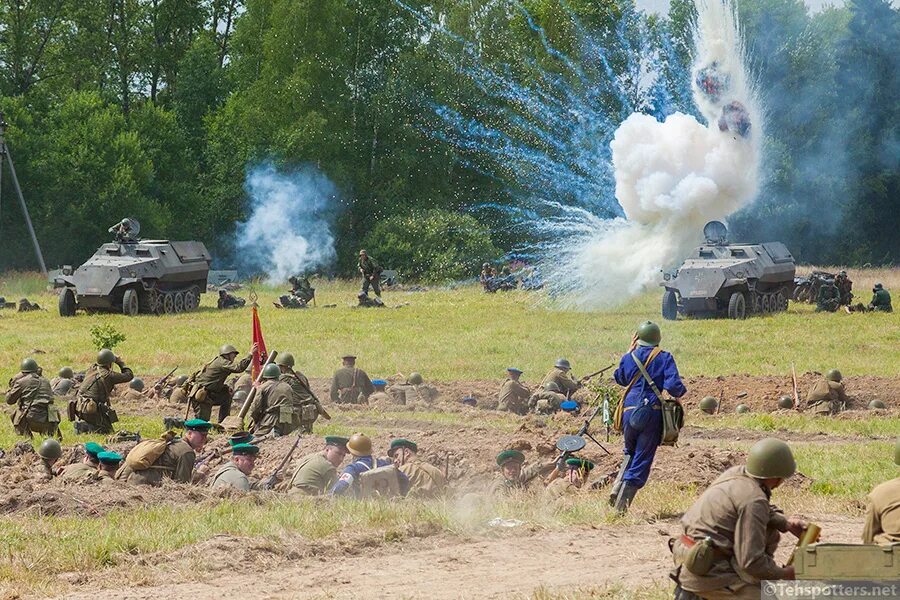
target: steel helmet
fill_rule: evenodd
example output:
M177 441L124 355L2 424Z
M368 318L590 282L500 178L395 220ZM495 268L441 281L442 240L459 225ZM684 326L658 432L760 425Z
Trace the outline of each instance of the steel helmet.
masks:
M830 381L837 382L842 382L842 375L840 371L836 369L830 369L827 373L825 378Z
M788 409L793 408L794 404L793 399L789 395L784 395L779 398L778 403L778 407L782 409Z
M699 404L699 408L705 413L709 414L713 414L716 410L718 406L718 402L716 398L711 396L706 396L701 400Z
M779 478L788 478L796 472L796 463L791 450L787 443L779 439L773 438L766 438L751 446L746 465L746 472L751 476L758 479Z
M280 377L281 373L280 369L277 364L270 363L265 366L262 372L262 379L276 379Z
M293 368L295 364L295 359L291 353L284 353L278 355L274 361L277 365L289 367Z
M41 443L37 452L41 458L51 460L59 459L62 454L62 449L60 443L56 439L48 438Z
M561 389L558 384L554 381L550 381L544 384L544 389L551 392L562 393Z
M230 354L237 354L238 352L234 345L226 344L221 347L219 351L219 355L223 357Z
M60 378L67 379L72 379L74 376L74 372L72 368L67 366L60 369L58 375Z
M143 391L145 385L141 378L133 378L129 383L129 387L139 392Z
M233 401L240 402L245 401L248 395L246 391L242 390L238 390L233 393L232 399Z
M871 409L885 409L886 407L885 403L883 401L876 399L875 399L870 402L869 401L868 408Z
M351 454L358 457L363 456L371 456L372 452L372 443L369 437L361 433L354 433L350 438L347 444L347 448Z
M638 345L643 346L658 346L661 340L661 332L659 326L655 323L651 321L645 321L638 326L637 331Z
M28 373L36 373L39 369L37 362L32 358L25 358L21 363L20 368L21 372Z
M99 351L97 357L97 364L103 366L110 366L115 362L116 358L115 354L109 349L104 348Z
M57 395L64 396L68 394L71 390L73 386L73 380L63 379L59 382L58 382L53 392Z
M751 412L750 407L744 404L739 404L735 409L737 413L742 414L748 413Z
M408 383L412 385L420 385L424 382L423 378L421 374L417 372L412 372L408 378Z
M557 359L557 360L554 366L561 369L571 369L570 361L565 358L561 357Z
M187 382L188 378L189 377L185 375L181 375L176 378L174 382L176 386L182 386Z

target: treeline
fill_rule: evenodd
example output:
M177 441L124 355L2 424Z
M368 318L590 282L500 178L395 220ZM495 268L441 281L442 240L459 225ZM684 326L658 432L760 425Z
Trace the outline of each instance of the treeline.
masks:
M571 10L592 29L608 30L627 9L626 0L527 0L527 12L485 0L404 3L391 0L126 0L21 0L0 3L0 105L9 124L6 136L49 267L84 260L106 236L106 228L124 216L136 216L149 236L204 240L225 265L234 260L231 233L250 208L243 185L248 166L271 160L286 170L312 163L343 191L337 223L339 269L349 269L360 243L370 244L382 262L428 278L464 274L486 258L497 257L522 241L496 207L515 201L508 182L483 172L450 140L429 133L440 129L433 103L470 108L484 104L479 91L445 56L454 50L452 36L431 35L414 12L428 15L474 45L486 64L518 64L527 73L537 44L529 16L556 48L571 50ZM760 84L768 102L768 178L759 202L734 223L742 237L784 238L803 261L833 263L898 262L898 147L898 12L883 0L852 0L848 6L810 16L800 0L742 0L741 11ZM0 197L0 269L36 267L6 171ZM669 18L649 17L671 34L685 61L691 13L685 0L674 0ZM470 210L489 203L493 209Z

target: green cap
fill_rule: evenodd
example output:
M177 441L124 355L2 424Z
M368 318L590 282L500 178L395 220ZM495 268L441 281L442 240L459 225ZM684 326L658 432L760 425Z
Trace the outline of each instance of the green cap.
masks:
M119 453L111 451L104 451L99 453L97 457L100 463L105 464L117 465L123 461L123 457Z
M254 436L250 432L246 431L239 431L229 436L229 444L233 447L239 444L246 444L250 443L254 440Z
M515 461L515 462L524 463L525 457L523 453L517 450L513 450L505 450L499 453L496 460L498 465L502 466L508 462Z
M582 469L588 471L592 470L595 465L592 461L586 459L575 457L571 457L566 460L566 465L572 468L578 469Z
M84 444L85 452L96 461L98 459L98 455L102 452L105 452L105 448L101 445L95 442L88 442Z
M247 443L239 443L232 446L233 455L237 456L246 455L257 455L259 452L259 447L253 444Z
M205 420L201 419L191 419L184 422L185 429L189 430L202 432L207 433L212 426L212 424Z
M402 438L398 438L391 441L388 452L388 456L392 456L394 451L400 448L408 448L414 452L417 452L417 444L409 440Z
M325 436L325 441L326 445L341 447L346 447L347 443L349 442L349 438L341 436Z

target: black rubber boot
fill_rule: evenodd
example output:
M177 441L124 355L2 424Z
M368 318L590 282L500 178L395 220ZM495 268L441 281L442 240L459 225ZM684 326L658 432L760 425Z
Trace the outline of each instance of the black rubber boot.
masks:
M628 483L623 483L616 499L614 509L620 514L626 514L633 500L637 493L639 488Z

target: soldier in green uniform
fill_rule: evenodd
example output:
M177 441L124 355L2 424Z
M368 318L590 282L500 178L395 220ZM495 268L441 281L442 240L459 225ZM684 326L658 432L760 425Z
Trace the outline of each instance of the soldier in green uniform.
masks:
M447 487L447 479L439 468L426 462L417 460L418 448L416 443L403 438L398 438L391 441L388 452L388 457L392 459L395 465L400 472L406 475L409 480L409 486L408 498L433 498L443 495Z
M785 442L771 437L756 443L750 450L746 465L731 467L716 479L681 519L682 535L670 541L676 565L674 577L679 584L676 594L687 592L706 600L759 600L761 594L760 581L794 579L794 569L790 566L782 567L775 562L774 555L782 533L790 532L799 538L808 524L797 517L788 518L770 502L772 492L796 471L796 466L791 450Z
M279 380L289 385L293 393L293 403L294 411L299 426L304 433L311 433L314 423L320 415L329 420L330 416L324 409L315 395L311 390L308 379L301 373L294 371L295 359L291 353L283 353L276 356L275 363L279 366L281 373Z
M135 377L128 383L128 388L122 396L123 401L138 402L142 403L150 399L143 393L145 389L145 385L142 379Z
M281 371L278 365L271 363L265 366L262 373L263 382L255 395L249 410L251 421L250 431L258 436L263 436L273 433L277 436L283 436L295 430L299 425L299 419L294 412L293 392L291 386L280 380Z
M221 488L230 488L245 492L255 489L255 482L251 482L249 478L254 468L256 459L259 452L259 447L251 443L237 443L232 446L232 456L231 460L218 469L211 478L211 484L212 489Z
M100 465L98 455L106 450L102 446L94 442L87 442L84 446L84 456L82 461L67 465L61 469L58 475L60 481L68 483L81 483L95 478Z
M541 462L531 464L523 468L525 457L523 453L517 450L504 450L498 454L496 461L500 469L500 477L493 482L489 489L489 494L496 497L509 494L517 490L526 490L531 482L540 476L545 467Z
M54 395L49 381L41 375L39 366L35 360L30 357L22 361L19 373L9 381L9 389L6 396L6 404L18 406L11 418L16 433L31 438L34 433L47 436L53 436L58 434L58 427L60 420L58 409L54 404Z
M561 357L556 362L553 369L544 377L541 386L545 387L547 383L554 382L559 388L560 392L569 397L583 387L582 383L574 379L571 375L571 364L567 359Z
M566 395L562 393L560 388L555 381L549 381L544 384L542 389L537 390L528 400L528 410L537 414L552 414L559 411L561 403L567 400Z
M71 392L74 386L74 373L71 367L66 366L60 369L57 377L55 377L50 380L50 384L54 394L58 396L64 396Z
M565 474L556 478L545 488L545 492L548 498L553 499L574 494L585 488L590 472L595 466L592 461L578 457L568 457L565 462Z
M853 296L852 291L852 282L849 278L846 271L842 269L835 279L835 285L838 289L840 293L840 305L844 306L848 306L851 304Z
M838 369L831 369L824 378L817 381L810 387L807 396L807 409L812 408L817 415L833 415L847 408L848 400L842 380L842 375Z
M349 438L338 436L325 436L325 450L302 457L299 462L288 487L290 493L314 496L324 495L334 484L337 479L337 470L343 462L348 452L347 445Z
M230 375L243 373L250 365L253 355L259 347L254 343L249 354L239 361L235 361L239 353L233 345L225 345L220 348L219 355L204 366L194 378L194 384L189 395L195 418L207 421L211 418L212 406L219 406L219 423L231 414L232 394L225 382Z
M836 312L840 305L840 292L833 279L826 279L819 288L817 299L816 313L821 311Z
M117 478L126 481L130 484L147 485L159 485L165 477L179 483L191 483L197 454L201 452L206 443L209 430L212 426L208 421L197 419L191 419L184 423L185 433L183 438L173 440L168 443L164 451L148 469L135 471L127 464L120 469Z
M110 404L110 395L117 384L130 382L134 376L132 370L126 366L123 360L108 349L102 349L98 354L96 363L89 367L85 374L84 380L80 387L74 410L75 414L80 421L75 423L76 432L85 433L97 433L106 434L113 433L113 424L119 420ZM119 373L115 372L112 368L113 363L121 369Z
M499 394L498 410L508 411L522 416L528 412L528 400L532 392L520 382L520 378L523 372L517 368L511 367L507 369L508 377L501 387Z
M886 312L892 312L891 296L888 290L885 289L881 283L876 283L873 289L873 297L870 303L871 310Z
M244 307L246 303L246 300L233 295L222 289L218 290L217 308L221 310Z
M375 303L381 304L381 295L380 278L383 268L372 258L368 256L366 250L362 249L359 252L358 269L363 279L361 291L361 295L367 298L370 285L376 296Z
M98 452L98 468L95 474L95 479L103 483L114 483L116 480L116 474L123 460L123 456L118 453L111 451Z
M864 530L862 536L863 542L867 544L882 544L886 545L900 543L900 476L875 487L867 498L867 506ZM900 465L900 438L895 443L893 459L896 465Z
M50 481L56 474L54 466L62 455L62 448L58 440L51 438L44 440L40 445L37 452L39 460L35 465L32 475L35 480L42 481Z
M331 400L336 403L348 403L355 404L368 402L368 397L375 391L373 385L366 372L356 367L356 356L348 355L342 357L342 367L336 370L333 376L330 392Z

